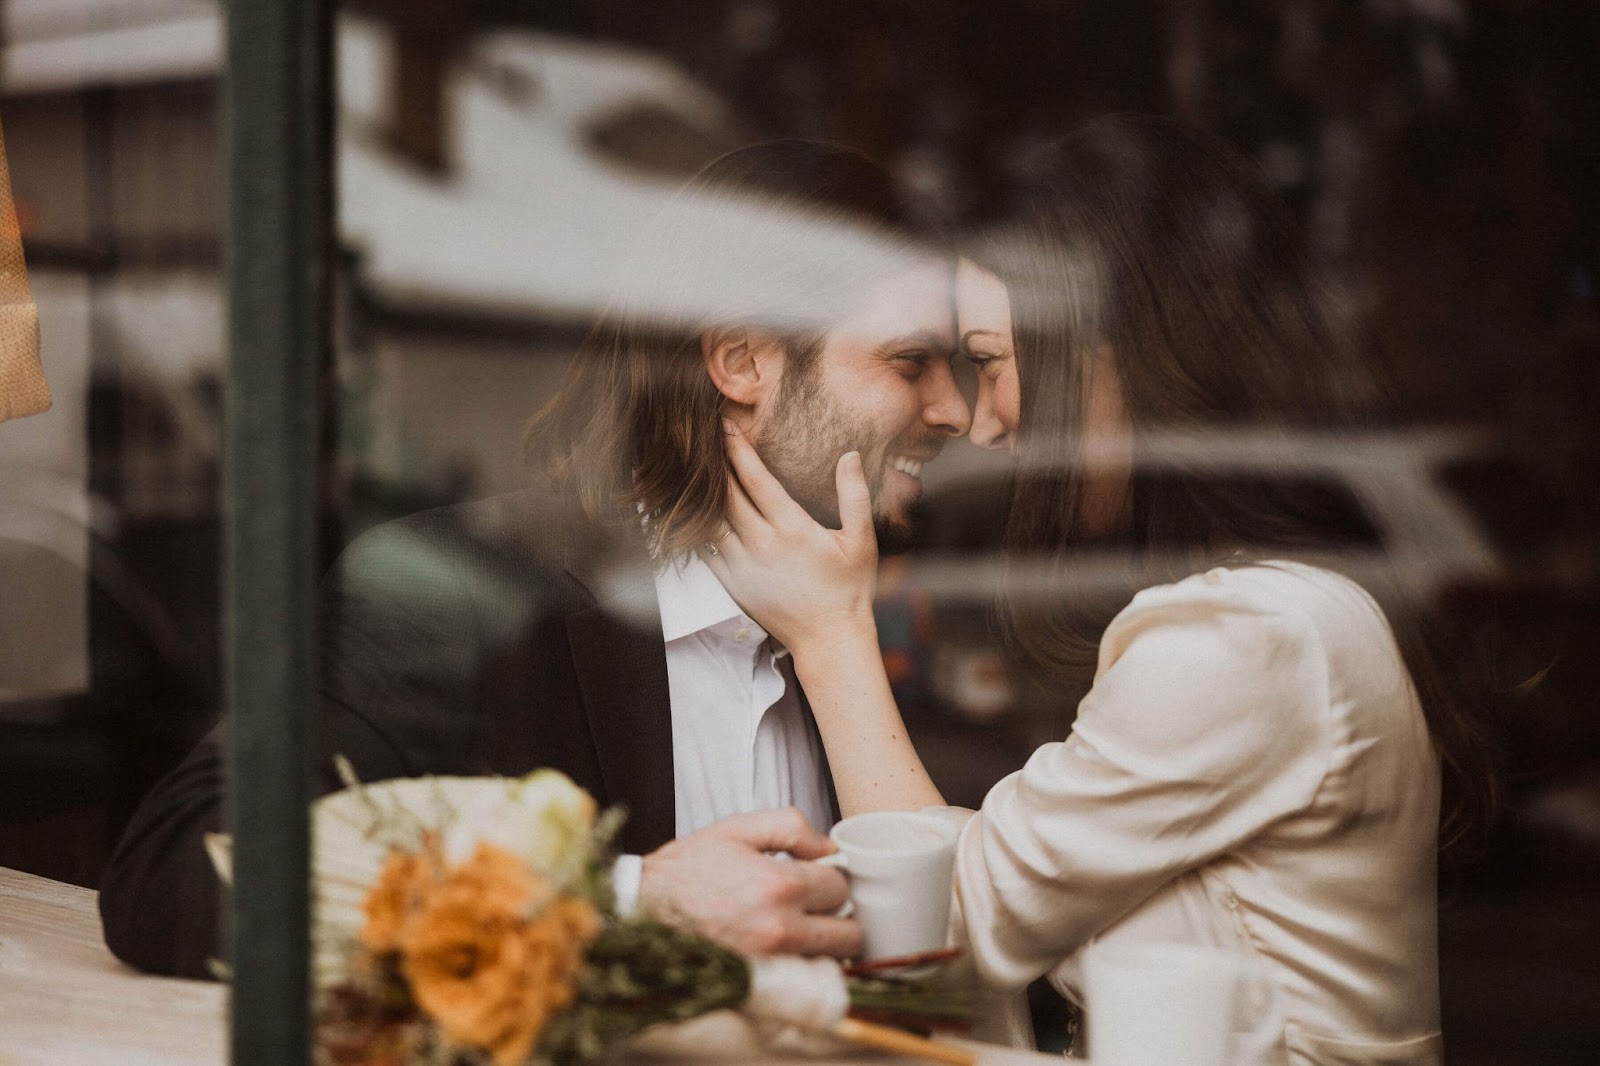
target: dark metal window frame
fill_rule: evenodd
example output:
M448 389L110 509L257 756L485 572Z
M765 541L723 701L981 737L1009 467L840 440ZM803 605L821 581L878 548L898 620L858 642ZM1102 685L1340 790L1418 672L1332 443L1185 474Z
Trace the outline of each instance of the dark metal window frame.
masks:
M308 807L314 792L317 534L321 371L329 351L331 91L331 20L327 0L233 0L228 4L224 115L229 189L227 259L230 321L225 413L224 518L224 649L229 738L228 818L234 837L234 884L231 909L231 1057L236 1064L302 1064L310 1061Z

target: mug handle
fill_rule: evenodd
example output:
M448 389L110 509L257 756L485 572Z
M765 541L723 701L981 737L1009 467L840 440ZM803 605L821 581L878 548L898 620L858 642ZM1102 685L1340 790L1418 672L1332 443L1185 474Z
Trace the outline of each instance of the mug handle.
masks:
M833 867L842 870L848 875L849 865L846 855L841 850L837 852L812 860L815 864ZM855 906L853 900L847 898L845 902L832 913L831 917L844 918L849 918L855 913Z

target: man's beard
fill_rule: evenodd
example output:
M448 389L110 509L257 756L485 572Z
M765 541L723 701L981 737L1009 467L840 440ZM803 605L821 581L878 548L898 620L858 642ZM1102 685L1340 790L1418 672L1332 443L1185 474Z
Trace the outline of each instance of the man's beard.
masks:
M871 470L864 465L870 461L875 426L868 418L854 418L834 404L822 385L821 375L814 366L799 374L784 376L774 403L774 414L763 429L755 448L769 469L791 495L818 522L833 529L840 526L836 471L839 458L853 449L860 453L873 504L873 521L880 553L890 554L908 549L915 529L907 517L887 514L881 507L881 493L885 472L882 460ZM910 444L906 449L921 454L941 448L943 439L931 438Z

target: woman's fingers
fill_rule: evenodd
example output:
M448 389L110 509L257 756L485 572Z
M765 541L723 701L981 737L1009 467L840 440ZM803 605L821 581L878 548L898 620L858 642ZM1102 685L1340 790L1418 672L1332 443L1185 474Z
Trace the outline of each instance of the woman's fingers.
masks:
M836 486L842 531L850 541L860 544L866 541L875 541L871 493L865 477L860 452L852 451L841 457L836 468Z
M728 457L742 487L761 514L774 523L785 522L810 521L810 517L789 495L777 478L770 473L752 445L730 421L724 420Z
M709 542L700 549L700 557L712 571L725 588L732 588L733 578L725 552L728 546L728 541L732 541L734 537L728 537L724 541L715 543Z
M749 536L754 533L759 525L766 525L766 519L750 498L736 475L731 473L728 477L727 496L725 514L730 526L738 533Z

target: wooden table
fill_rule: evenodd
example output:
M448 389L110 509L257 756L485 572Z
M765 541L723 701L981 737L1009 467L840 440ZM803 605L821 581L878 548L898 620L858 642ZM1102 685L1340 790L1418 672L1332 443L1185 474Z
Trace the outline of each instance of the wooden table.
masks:
M118 962L105 947L94 891L0 868L0 1066L217 1066L226 1061L225 1018L226 989L219 984L144 976Z
M0 1066L220 1066L227 1061L226 988L220 984L155 977L138 973L117 961L105 947L94 891L0 868ZM734 1042L724 1044L720 1061L808 1064L842 1061L887 1066L911 1061L870 1055L841 1060L758 1055ZM1037 1066L1060 1058L956 1040L978 1052L982 1066ZM634 1066L670 1060L657 1056L628 1056Z

